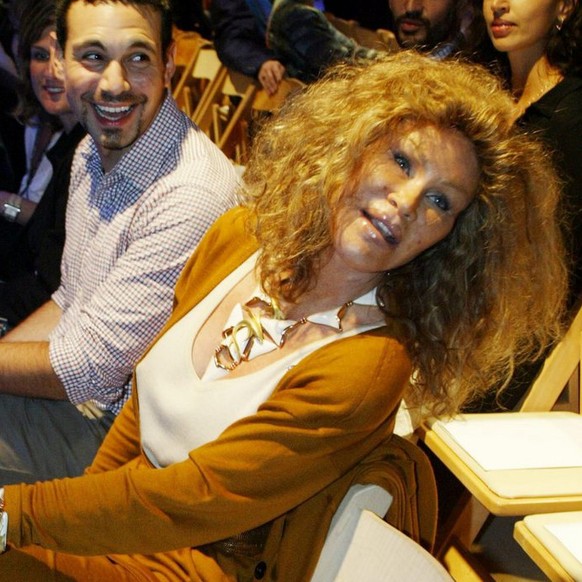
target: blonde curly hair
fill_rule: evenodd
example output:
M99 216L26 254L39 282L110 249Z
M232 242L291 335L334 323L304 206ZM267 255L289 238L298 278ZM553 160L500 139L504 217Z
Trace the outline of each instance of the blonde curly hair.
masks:
M437 62L416 53L402 52L371 62L335 67L319 82L309 87L263 127L255 141L245 176L245 200L254 217L251 228L262 249L257 265L263 287L273 297L294 302L316 282L321 258L332 243L334 208L355 190L359 168L367 151L403 126L453 128L468 138L474 146L480 170L479 187L474 199L458 218L450 235L403 267L384 274L378 289L378 302L387 317L403 322L404 339L415 366L415 377L408 400L437 414L454 413L467 401L493 387L506 386L516 365L534 357L560 336L567 279L562 239L556 213L561 187L543 146L514 126L513 102L494 77L477 65L453 61Z

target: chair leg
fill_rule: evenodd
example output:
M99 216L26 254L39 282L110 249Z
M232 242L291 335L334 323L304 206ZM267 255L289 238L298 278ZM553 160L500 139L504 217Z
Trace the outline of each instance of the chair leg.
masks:
M444 555L451 540L454 538L465 547L469 549L478 535L490 514L484 506L466 490L462 494L456 506L452 511L445 524L439 528L435 545L435 555L440 558Z
M470 553L464 545L454 537L449 539L448 548L440 560L453 579L458 582L493 582L494 580L490 574L474 555Z

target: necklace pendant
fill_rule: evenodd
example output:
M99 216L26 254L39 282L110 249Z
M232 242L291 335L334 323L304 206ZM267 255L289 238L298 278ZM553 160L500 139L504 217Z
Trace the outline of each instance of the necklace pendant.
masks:
M222 369L227 371L231 371L237 367L240 362L233 359L229 349L226 345L221 345L216 348L214 355L214 360L215 366Z

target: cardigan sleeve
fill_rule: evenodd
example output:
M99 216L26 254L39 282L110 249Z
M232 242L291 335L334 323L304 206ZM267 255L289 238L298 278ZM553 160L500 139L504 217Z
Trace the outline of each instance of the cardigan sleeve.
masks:
M161 469L150 468L142 457L114 471L32 485L7 486L5 490L6 508L10 516L9 542L17 546L39 544L48 548L79 555L149 553L202 545L240 533L276 518L305 501L355 466L391 432L395 413L411 370L409 359L400 344L379 330L335 342L313 353L287 373L272 396L256 413L233 424L216 440L192 451L186 461Z
M124 465L135 458L140 454L141 450L137 421L134 408L135 402L133 398L129 399L116 419L101 445L91 465L86 469L85 474L97 473L114 470Z

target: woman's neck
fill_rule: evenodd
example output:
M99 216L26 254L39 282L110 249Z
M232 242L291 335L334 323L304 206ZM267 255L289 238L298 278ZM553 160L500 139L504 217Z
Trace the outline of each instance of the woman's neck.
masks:
M376 287L381 279L381 275L366 273L359 276L349 273L344 269L339 268L333 259L323 265L318 274L316 286L301 295L297 303L282 305L282 309L286 316L292 319L296 319L316 313L328 310L354 300Z
M545 94L558 84L564 78L559 70L551 66L544 53L531 55L531 51L529 54L522 53L518 55L512 54L509 55L511 70L511 86L512 92L516 100L516 109L517 117L523 114L528 107L537 101Z
M69 134L77 123L76 118L73 113L66 113L68 114L63 114L58 117L63 127L65 133Z

